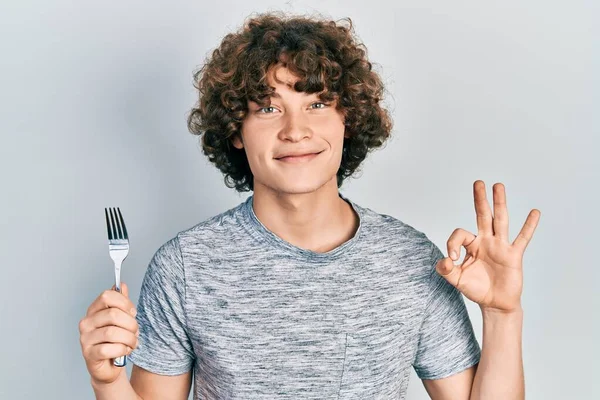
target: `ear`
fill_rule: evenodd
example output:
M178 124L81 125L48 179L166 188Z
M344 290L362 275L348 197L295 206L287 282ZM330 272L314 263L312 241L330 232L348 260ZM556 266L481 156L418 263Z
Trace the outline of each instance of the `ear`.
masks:
M242 149L243 147L243 142L241 138L241 134L237 133L238 134L235 134L231 140L234 147L238 149Z

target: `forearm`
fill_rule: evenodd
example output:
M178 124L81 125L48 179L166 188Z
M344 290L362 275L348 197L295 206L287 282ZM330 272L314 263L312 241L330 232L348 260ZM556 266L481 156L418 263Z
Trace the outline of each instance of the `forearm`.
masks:
M117 379L112 384L97 384L92 379L91 383L97 400L143 400L134 390L127 376L125 368L123 366L123 370Z
M470 399L475 400L483 399L488 400L500 399L505 400L518 400L525 399L523 362L522 357L522 339L523 309L510 313L504 313L486 310L482 310L483 324L483 341L481 358L474 379Z

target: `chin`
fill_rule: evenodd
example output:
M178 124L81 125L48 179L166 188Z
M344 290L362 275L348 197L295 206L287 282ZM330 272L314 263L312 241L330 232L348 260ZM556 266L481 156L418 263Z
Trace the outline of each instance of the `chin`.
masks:
M288 179L284 181L276 182L271 183L273 184L267 184L271 189L279 193L292 194L303 194L315 192L324 186L333 178L337 184L336 176L329 179L320 179L313 177L310 179L298 179L296 180Z
M296 183L279 185L279 191L284 193L291 194L300 194L311 193L316 191L324 185L324 182L307 182L303 183L297 182Z

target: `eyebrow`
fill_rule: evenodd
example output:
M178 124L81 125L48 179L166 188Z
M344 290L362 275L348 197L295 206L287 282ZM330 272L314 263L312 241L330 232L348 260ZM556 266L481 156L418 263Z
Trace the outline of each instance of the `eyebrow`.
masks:
M270 97L277 98L281 98L281 95L277 92L273 92L270 96ZM316 94L314 93L310 94L306 94L309 96Z

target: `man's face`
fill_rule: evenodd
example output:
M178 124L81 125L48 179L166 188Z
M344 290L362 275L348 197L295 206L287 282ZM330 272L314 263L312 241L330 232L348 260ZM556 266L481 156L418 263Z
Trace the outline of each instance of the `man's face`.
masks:
M262 185L276 192L293 194L312 192L328 183L337 186L336 176L341 160L345 130L343 114L335 109L335 102L328 104L321 102L316 94L311 94L296 92L285 84L291 85L298 79L287 69L279 64L270 70L268 77L269 84L276 88L276 94L271 98L271 106L261 108L257 103L249 101L248 106L249 110L241 129L242 140L238 137L233 139L234 146L239 149L244 148L254 177L254 192ZM281 157L290 153L295 154L318 153L302 157ZM272 78L274 74L283 83L278 83Z

